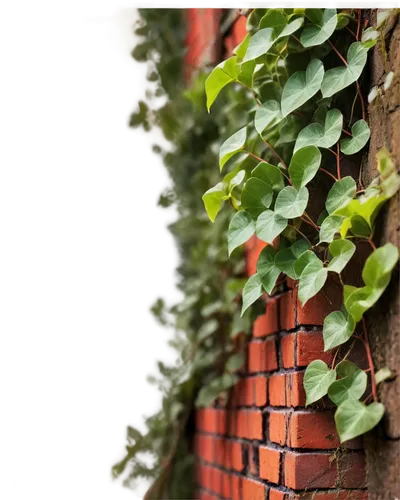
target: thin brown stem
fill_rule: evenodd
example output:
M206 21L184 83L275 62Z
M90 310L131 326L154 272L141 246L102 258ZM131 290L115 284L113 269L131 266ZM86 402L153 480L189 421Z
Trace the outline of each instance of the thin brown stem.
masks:
M339 143L337 143L337 151L336 155L337 165L337 177L340 181L341 177L340 160L340 152Z
M376 246L372 240L373 239L367 238L366 239L369 243L371 247L374 251L376 250Z
M357 38L356 33L355 33L347 26L345 27L347 31L351 33L356 40Z
M304 213L304 214L308 219L313 227L318 230L319 230L319 226L316 224L314 222L309 215L305 212Z
M338 180L333 174L323 168L320 167L320 169L318 169L328 175L336 181Z
M364 335L364 345L366 350L370 371L371 369L371 386L373 398L376 403L378 401L375 377L375 370L373 362L371 350L367 331L365 319L363 317L362 319Z
M340 347L337 348L332 361L332 370L334 369L337 357L340 350Z
M342 129L342 133L343 132L351 137L352 137L352 134L348 131L344 129Z
M276 158L281 162L285 169L289 169L284 161L275 150L266 140L262 138L263 141L266 145L271 151Z
M267 161L263 159L249 151L250 150L245 149L244 152L245 150L248 154L256 159L261 162L268 163Z
M292 227L304 238L311 244L311 242L308 237L297 228L294 226L289 224L288 226Z
M361 22L361 9L358 9L358 20L357 27L356 40L358 41L360 36Z
M332 48L345 65L347 68L348 66L348 64L344 57L342 56L334 44L328 39L328 42Z
M362 117L365 122L366 119L366 112L365 105L361 90L359 83L356 80L357 95L358 94L360 100L362 113Z

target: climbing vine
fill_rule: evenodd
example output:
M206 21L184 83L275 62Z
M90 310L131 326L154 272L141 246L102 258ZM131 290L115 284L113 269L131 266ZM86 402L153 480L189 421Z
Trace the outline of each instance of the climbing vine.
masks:
M229 172L202 196L210 220L214 221L227 200L237 211L230 221L227 239L229 255L254 235L268 244L259 255L256 272L243 287L242 316L265 292L272 293L282 273L296 282L299 300L303 306L331 280L342 287L343 304L341 309L326 316L323 327L324 350L334 352L330 367L322 360L315 360L307 367L304 378L307 406L327 395L336 406L335 420L341 443L373 429L383 416L385 407L378 401L376 386L391 375L387 368L375 373L364 315L379 299L388 285L399 256L398 249L389 242L377 249L373 240L377 215L382 207L400 188L400 180L388 150L382 149L376 156L378 175L367 188L354 178L354 172L370 136L366 108L362 91L362 75L368 59L368 52L383 36L380 30L386 18L376 27L365 27L359 9L339 12L334 9L254 9L248 19L248 35L234 51L234 55L214 68L205 82L208 112L221 91L229 85L246 92L252 101L246 115L248 123L227 138L219 149L219 170L229 167ZM365 345L369 367L366 371L347 359L356 339ZM354 283L348 276L358 261L353 258L365 252L365 244L369 245L369 253ZM202 394L209 394L217 378L199 392L198 405L208 404L212 398L202 398ZM224 389L236 381L231 376Z

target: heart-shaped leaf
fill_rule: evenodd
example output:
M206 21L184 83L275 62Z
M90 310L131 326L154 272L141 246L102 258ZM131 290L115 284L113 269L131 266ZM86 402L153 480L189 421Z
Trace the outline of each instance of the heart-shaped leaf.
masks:
M309 241L306 240L301 238L302 239L297 240L291 245L290 249L294 255L297 259L303 255L304 253L308 251L311 245Z
M338 406L346 400L349 399L357 399L361 398L365 391L367 386L367 374L350 361L344 360L339 363L336 368L337 374L340 378L340 379L332 383L328 390L328 396Z
M242 192L241 199L242 206L252 217L256 218L271 205L273 194L272 188L268 184L261 180L256 178L250 178L246 183Z
M264 289L267 293L271 293L276 283L276 281L281 271L275 264L275 257L276 253L273 246L269 245L262 250L259 256L257 263L257 273L261 278L262 284Z
M219 157L219 161L220 169L221 170L227 161L233 156L242 150L243 146L245 145L247 133L246 127L244 127L238 131L227 139L222 145L220 149Z
M324 76L321 87L322 94L324 98L330 97L337 93L358 80L363 70L367 60L368 49L359 42L354 42L349 48L347 55L347 60L348 66L337 67L327 70Z
M298 257L294 266L294 270L296 275L296 279L299 279L303 271L308 264L317 260L319 260L315 253L309 250L308 250Z
M343 115L338 109L332 109L327 112L325 119L325 123L324 127L318 123L313 123L304 128L299 134L296 141L294 152L304 147L313 145L317 147L329 148L339 140L342 131L343 123Z
M336 234L340 232L341 226L346 217L343 216L335 215L331 215L326 217L322 224L321 223L319 238L321 242L325 242L329 243L332 242Z
M265 162L260 162L254 169L251 173L251 176L259 179L270 185L273 191L279 192L285 187L284 178L279 168Z
M206 210L209 217L213 223L219 211L224 200L228 193L228 186L224 182L220 182L211 188L203 194L202 199Z
M263 16L259 24L259 29L270 28L274 30L276 36L279 35L286 26L287 23L286 18L281 9L268 9L267 13Z
M346 342L351 336L355 327L355 323L353 319L350 315L346 316L340 311L336 311L331 313L325 318L323 328L324 350L325 352Z
M384 405L380 403L372 403L367 406L359 401L348 399L339 406L335 414L335 420L337 431L338 431L341 443L352 439L369 431L376 426L384 415Z
M387 275L386 286L381 288L373 288L366 286L361 288L357 288L349 295L345 301L345 305L346 309L353 319L355 323L361 320L363 314L375 304L382 294L390 280L390 275Z
M362 273L362 277L366 285L372 288L379 288L386 287L390 278L391 273L399 258L399 252L397 247L390 243L388 243L383 246L375 250L368 258L365 263Z
M275 204L275 213L287 219L291 219L299 217L303 214L307 206L309 195L307 188L303 187L297 191L293 186L287 186L282 190L280 191L277 197Z
M306 71L299 71L295 73L289 78L284 87L282 94L281 108L284 117L287 115L301 106L317 93L320 90L322 81L324 77L324 68L322 62L317 59L313 59L308 65Z
M304 22L304 18L302 17L298 17L291 21L290 21L277 37L278 39L292 34L298 30L303 24Z
M275 41L275 36L273 28L265 28L256 32L250 39L246 53L246 54L242 62L246 62L255 59L260 56L266 53L271 48Z
M252 218L248 213L243 210L241 210L234 215L230 223L228 231L228 252L231 256L232 251L239 246L244 243L254 234L255 230L255 224Z
M340 273L344 268L347 264L353 255L356 249L355 245L349 240L345 239L336 239L330 243L329 248L329 252L333 258L328 265L328 270L333 272Z
M308 264L307 264L300 275L299 284L298 295L303 307L309 299L316 295L321 289L324 285L326 281L328 273L327 269L323 265L322 261L319 259L313 260Z
M263 293L263 289L262 285L261 278L258 274L253 274L249 279L244 286L242 295L243 299L241 314L242 317L248 307L256 301Z
M262 106L257 109L255 115L255 127L258 133L262 135L263 131L268 127L277 125L284 118L282 114L280 105L277 101L273 100L268 100L262 104Z
M205 84L205 88L207 99L207 109L210 111L211 106L222 89L229 83L236 80L240 70L237 61L237 57L234 56L222 62L217 66L213 70L207 78Z
M301 35L300 40L303 46L307 48L313 46L320 45L330 38L336 28L337 22L337 18L336 9L324 9L323 14L314 25L307 25L304 29Z
M294 186L298 189L302 188L308 184L315 176L319 168L321 161L321 154L317 147L313 146L307 146L295 152L291 160L289 167L289 174Z
M340 144L340 148L343 153L347 155L351 155L356 153L364 147L368 141L370 137L370 130L368 125L365 121L361 119L355 123L352 127L352 137L348 139L343 139Z
M327 394L330 386L336 379L336 370L330 370L326 363L320 360L315 360L310 363L305 372L304 379L304 386L306 394L306 406L317 401Z
M294 270L294 266L297 259L293 253L290 248L286 248L279 251L276 255L275 260L275 264L278 269L283 272L289 277L296 280L297 277Z
M347 176L335 182L328 194L326 202L326 208L328 213L332 214L339 208L345 207L352 200L355 195L356 191L356 183L352 177Z
M285 229L288 223L287 219L277 214L270 210L265 210L258 218L256 224L256 233L258 238L268 243L272 244L274 239Z

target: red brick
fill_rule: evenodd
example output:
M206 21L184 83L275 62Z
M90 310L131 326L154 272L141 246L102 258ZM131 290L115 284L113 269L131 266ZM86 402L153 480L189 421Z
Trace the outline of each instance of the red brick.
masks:
M260 440L263 438L262 433L262 415L261 411L257 410L238 410L237 415L238 423L236 436L246 439L253 439Z
M279 301L279 311L280 329L285 331L292 330L295 326L295 318L296 296L296 289L286 293L280 297Z
M268 244L259 239L254 235L247 241L245 246L246 250L246 258L247 276L251 276L256 273L257 269L256 267L259 255L264 247Z
M260 446L259 451L259 455L260 477L269 481L276 484L279 484L280 474L280 470L281 454L278 450L268 447Z
M329 488L335 487L338 477L337 464L330 454L317 453L300 453L286 452L284 459L284 484L288 487L294 489Z
M252 404L256 405L261 407L266 405L268 400L267 377L263 376L257 376L252 378L253 388L254 393L253 398Z
M365 457L363 452L355 452L351 453L342 454L339 459L340 481L340 486L344 488L363 488L366 482L365 473Z
M283 366L285 368L291 368L295 366L295 356L296 334L295 333L291 334L282 336L280 342L282 358Z
M223 493L223 473L220 469L212 468L211 477L211 490L214 492L222 495Z
M249 359L248 366L248 370L250 373L259 372L269 372L277 369L278 368L275 338L271 338L264 341L253 341L249 343L248 348L248 353Z
M281 491L274 488L270 488L269 493L269 500L285 500L288 498L285 493Z
M197 410L196 415L196 426L198 430L205 432L224 434L226 431L226 411L221 409L207 408Z
M250 474L254 476L258 476L259 474L259 448L256 446L249 445L247 449L248 457L248 461Z
M236 442L229 442L228 440L229 445L227 446L228 454L231 458L231 468L239 472L242 472L244 468L242 453L242 446L240 443Z
M266 489L265 485L261 483L248 478L243 478L242 483L242 500L265 500Z
M364 490L335 490L331 491L325 491L317 492L313 491L301 493L290 498L292 500L368 500L368 492Z
M324 345L322 332L308 332L300 331L297 335L297 347L296 351L297 357L297 366L306 366L313 361L317 359L321 359L328 364L333 360L333 352L331 351L324 353Z
M303 385L304 372L295 372L287 375L286 380L286 405L296 407L301 406L305 406L306 398L305 391Z
M270 405L274 406L286 406L286 374L274 374L269 379L269 389L268 387Z
M207 492L201 492L201 496L199 500L219 500L219 497L215 495L211 494Z
M336 430L333 415L329 412L312 413L300 412L294 412L291 416L289 421L288 446L295 448L332 449L338 447L340 443Z
M287 429L288 413L279 411L271 411L269 415L269 437L270 441L283 445L286 444L286 435Z
M223 477L223 492L222 494L225 499L240 500L241 496L241 477L227 473L225 473Z
M301 301L297 300L297 325L322 325L325 318L328 314L341 308L342 302L342 287L335 281L331 278L328 278L327 282L321 291L307 302L303 308L300 302Z
M279 332L278 313L278 299L268 299L266 306L266 313L257 317L253 325L253 337L263 337Z

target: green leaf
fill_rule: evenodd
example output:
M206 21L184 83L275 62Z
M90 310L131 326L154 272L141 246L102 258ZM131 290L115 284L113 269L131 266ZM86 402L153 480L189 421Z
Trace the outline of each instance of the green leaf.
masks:
M262 285L261 278L258 274L253 274L246 283L243 289L243 299L241 315L242 316L248 307L254 303L263 293L263 289Z
M260 162L254 169L251 173L251 177L257 178L269 184L273 191L279 192L285 187L284 178L279 168L265 162Z
M293 243L290 248L290 249L294 255L297 259L303 255L304 253L308 251L311 246L310 242L302 238Z
M220 149L219 158L219 165L221 170L227 161L233 156L242 150L243 146L245 145L247 132L246 127L244 127L238 131L226 140L222 145Z
M353 178L349 176L347 176L335 182L328 194L326 202L326 208L328 213L332 214L339 208L345 207L352 200L356 193L356 184Z
M206 210L209 217L213 223L221 207L225 197L228 193L227 185L223 182L219 182L218 184L211 188L203 194L202 199Z
M324 76L321 87L322 94L324 98L332 96L358 80L362 72L367 60L368 49L359 42L354 42L349 48L347 55L347 60L348 66L337 67L327 70Z
M352 439L369 431L376 426L384 415L384 405L380 403L372 403L367 406L357 400L351 400L349 399L342 403L338 408L335 414L335 421L337 430L339 434L341 443Z
M348 139L343 139L340 144L340 148L343 153L347 155L351 155L356 153L360 151L364 147L368 141L370 137L370 130L368 125L365 121L361 119L355 123L352 127L352 137Z
M243 59L246 53L250 39L251 38L250 34L247 34L246 36L240 44L234 48L233 53L234 54L241 60Z
M324 68L322 62L317 59L313 59L308 65L306 71L298 71L291 76L286 83L283 89L281 107L283 116L287 116L287 115L301 106L317 93L320 90L322 81L324 77Z
M370 27L365 30L364 30L362 34L361 41L364 47L369 48L373 47L377 42L380 34L380 32L376 30L372 27Z
M289 247L285 249L281 250L276 254L275 260L275 264L278 269L283 272L288 276L293 279L297 279L297 276L294 270L294 266L297 259Z
M319 260L315 253L309 250L308 250L298 257L294 266L294 270L296 275L296 279L299 279L303 271L308 264L315 261Z
M228 186L229 194L230 196L234 188L238 186L242 183L244 179L246 174L245 170L240 170L236 173L235 171L228 174L224 177L223 182L225 182Z
M313 146L307 146L295 152L291 160L289 167L289 174L294 186L298 189L302 188L308 184L315 176L319 168L321 161L321 154L317 147Z
M321 242L325 242L329 243L332 242L336 234L340 232L340 229L345 218L345 217L337 215L330 215L325 219L321 225L320 230L319 238Z
M246 62L255 59L260 56L266 53L271 48L275 41L274 29L268 28L264 28L255 33L250 39L246 53L246 54L242 62Z
M373 288L366 286L361 288L358 288L350 294L345 302L345 306L348 312L356 323L361 320L363 314L375 304L382 294L385 289L384 287L380 288ZM387 283L389 282L390 276L389 274Z
M228 358L225 365L225 369L230 372L233 372L239 370L243 365L245 361L245 357L243 352L239 352L234 354Z
M276 253L274 247L269 245L262 250L259 256L257 263L257 274L261 277L262 285L265 291L270 294L276 283L276 281L281 271L275 264L275 257Z
M341 135L343 124L343 115L338 109L332 109L327 112L325 119L324 127L318 123L313 123L304 128L299 134L296 141L294 152L304 147L313 145L314 146L324 148L329 148L337 142Z
M376 385L385 381L393 378L397 375L394 374L389 367L385 366L379 370L375 373L375 381Z
M262 132L268 127L277 125L281 121L283 120L283 116L281 112L280 104L274 100L269 100L264 102L261 107L257 108L255 115L255 127L258 133L262 136Z
M237 79L239 68L237 64L237 57L234 56L222 62L217 66L213 70L207 78L205 82L205 86L207 101L207 109L210 111L211 106L222 89L229 83Z
M307 206L309 195L307 188L301 186L301 189L297 190L292 186L287 186L279 192L275 204L275 213L287 219L291 219L299 217L303 214Z
M304 19L303 17L299 17L288 23L278 36L277 38L281 38L292 34L298 30L303 24L304 23Z
M287 23L286 18L281 9L268 9L267 13L263 16L261 20L259 25L259 29L270 28L274 30L276 36L279 35L286 26Z
M316 295L321 289L325 283L327 278L328 272L326 268L324 268L322 261L318 259L314 260L305 266L300 276L299 284L298 295L303 307L309 299Z
M207 338L212 334L218 329L219 325L218 321L214 318L211 319L202 324L197 333L197 342L201 342Z
M246 211L241 210L234 215L230 223L228 231L228 252L231 256L232 251L239 246L244 243L254 234L255 230L255 225L253 220L251 216Z
M237 80L238 82L242 82L243 83L248 87L252 88L253 87L253 83L254 73L256 65L256 60L251 60L253 61L243 62L241 65L241 69L238 75Z
M327 394L330 386L336 379L336 370L330 370L326 363L320 360L315 360L310 363L305 372L304 379L304 386L306 394L306 406L317 401Z
M336 9L324 9L323 16L313 25L307 25L304 29L301 35L300 40L303 46L307 48L313 46L320 45L330 38L336 28L337 22L337 18Z
M265 210L258 218L256 224L256 233L259 239L268 243L272 244L274 239L285 229L288 223L287 219L277 214L270 210Z
M399 258L399 252L397 247L390 243L388 243L383 246L375 250L368 258L365 263L362 273L362 277L366 285L372 288L385 288L389 282L391 273Z
M328 396L338 406L345 401L349 399L353 399L357 400L361 398L365 391L367 386L367 374L353 363L345 360L339 363L336 368L337 374L340 378L340 379L332 383L328 390Z
M349 261L353 255L356 249L355 245L349 240L345 239L336 239L330 243L329 248L329 252L333 258L329 263L327 269L331 271L338 273L342 271Z
M325 318L323 328L324 350L325 352L346 342L351 336L355 328L355 323L353 319L350 315L346 316L340 311L336 311L331 313Z
M250 178L246 183L242 192L241 199L242 206L252 217L257 218L264 210L270 206L273 198L273 193L272 189L268 184L261 180L256 178Z
M236 384L238 377L229 373L224 373L223 375L214 379L207 385L202 387L200 390L195 403L196 407L206 407L210 405L223 391L228 389Z

